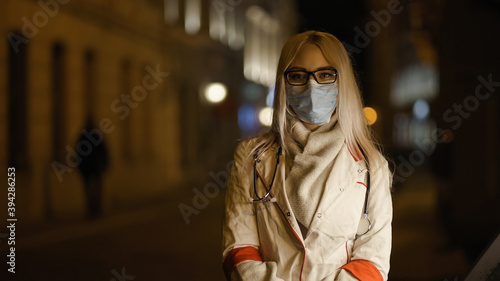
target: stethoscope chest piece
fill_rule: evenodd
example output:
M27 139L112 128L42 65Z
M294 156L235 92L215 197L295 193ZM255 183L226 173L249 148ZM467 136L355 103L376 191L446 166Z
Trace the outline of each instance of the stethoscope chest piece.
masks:
M370 177L370 173L368 169L367 170L367 175L366 187L365 196L363 217L360 219L357 230L356 235L360 236L366 234L371 228L371 222L368 218L368 203L370 188L370 182L371 184Z
M359 235L363 235L367 233L371 228L371 223L369 219L367 218L367 214L365 213L363 217L360 220L356 234Z

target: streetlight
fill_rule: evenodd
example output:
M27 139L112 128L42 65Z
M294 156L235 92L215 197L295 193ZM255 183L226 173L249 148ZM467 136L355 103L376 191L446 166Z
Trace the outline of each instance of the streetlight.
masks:
M205 87L204 94L207 101L211 103L219 103L223 101L226 97L227 93L227 89L225 85L221 83L215 82L217 83L210 83Z
M363 109L365 117L368 123L368 125L373 125L377 120L378 116L376 110L371 107L366 107Z

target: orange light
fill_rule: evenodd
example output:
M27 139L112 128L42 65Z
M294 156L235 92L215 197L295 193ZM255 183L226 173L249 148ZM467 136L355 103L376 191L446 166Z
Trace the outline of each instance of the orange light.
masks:
M376 122L378 117L377 113L374 108L368 107L366 107L363 109L365 117L368 123L368 125L372 125Z

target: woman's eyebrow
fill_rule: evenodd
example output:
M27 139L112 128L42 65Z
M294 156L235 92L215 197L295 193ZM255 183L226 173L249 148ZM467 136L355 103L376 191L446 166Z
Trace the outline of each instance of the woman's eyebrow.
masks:
M303 67L293 66L295 67L292 67L286 70L289 71L307 71L307 69ZM324 67L320 67L312 71L324 70L327 69L332 69L332 67L330 66L322 66Z

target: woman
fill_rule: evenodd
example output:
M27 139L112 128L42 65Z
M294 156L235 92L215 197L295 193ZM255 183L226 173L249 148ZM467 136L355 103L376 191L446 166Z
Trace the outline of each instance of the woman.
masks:
M278 64L274 102L273 123L268 133L241 142L236 149L231 176L226 193L226 209L223 224L223 265L227 280L387 280L391 243L392 202L390 192L392 177L386 161L375 146L362 111L362 102L348 54L341 43L332 35L324 32L308 31L291 37L284 45Z

